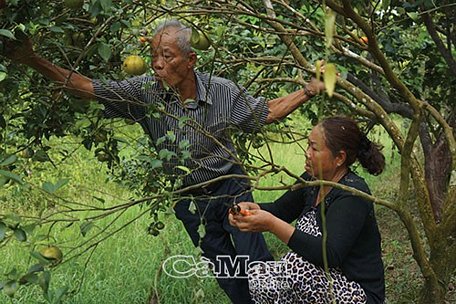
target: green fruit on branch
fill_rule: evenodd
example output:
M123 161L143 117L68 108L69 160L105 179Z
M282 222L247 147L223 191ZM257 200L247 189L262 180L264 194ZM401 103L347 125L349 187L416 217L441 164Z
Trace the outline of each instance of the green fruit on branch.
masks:
M18 153L19 155L19 157L24 158L29 158L33 157L34 153L34 150L30 148L26 148L22 150Z
M77 10L82 8L84 3L84 0L64 0L64 6L70 9Z
M43 257L49 260L57 261L58 262L62 260L63 256L63 254L61 250L56 246L48 246L41 250L40 253Z
M86 38L84 33L80 32L75 32L71 35L72 45L78 48L84 48L85 44L86 44L85 42Z
M165 229L164 228L165 226L163 222L160 221L155 223L155 228L159 230Z
M3 290L6 295L10 297L13 297L15 293L18 289L19 288L19 284L15 281L9 281L3 286Z
M122 66L124 71L128 74L133 75L140 75L145 73L147 69L146 63L145 63L144 59L137 55L129 55L124 61Z
M193 28L190 41L193 48L201 50L206 50L210 47L211 43L209 39L205 33L197 31L197 30Z
M104 152L100 152L97 154L97 158L100 162L104 162L110 160L110 156Z

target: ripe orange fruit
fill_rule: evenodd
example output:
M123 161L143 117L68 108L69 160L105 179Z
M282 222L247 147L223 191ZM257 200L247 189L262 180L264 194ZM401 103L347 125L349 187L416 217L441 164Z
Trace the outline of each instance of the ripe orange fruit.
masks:
M366 36L362 36L361 38L360 36L360 42L366 44L368 44L368 38Z
M146 63L145 62L142 57L141 57L137 55L129 55L124 61L122 66L124 71L128 74L133 75L140 75L145 73L147 69Z

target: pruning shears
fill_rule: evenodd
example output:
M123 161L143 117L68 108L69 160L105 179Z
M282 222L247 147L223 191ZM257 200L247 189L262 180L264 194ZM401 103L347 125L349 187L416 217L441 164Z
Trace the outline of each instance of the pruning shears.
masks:
M237 202L234 202L230 204L228 203L225 204L230 207L229 210L230 213L234 215L238 215L240 214L244 216L248 216L251 215L250 211L246 209L242 209Z

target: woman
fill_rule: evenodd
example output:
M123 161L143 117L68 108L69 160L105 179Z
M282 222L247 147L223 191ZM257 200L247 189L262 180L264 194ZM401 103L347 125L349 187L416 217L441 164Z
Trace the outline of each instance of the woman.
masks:
M327 186L315 186L289 191L273 203L260 205L249 202L239 203L241 209L249 211L229 215L230 223L243 231L269 231L286 243L291 250L273 268L264 264L249 268L249 287L252 297L256 303L370 303L383 303L385 296L384 274L381 256L381 241L374 213L373 203L344 190ZM306 154L305 172L301 177L305 180L318 179L335 182L369 193L369 188L363 179L350 170L350 166L357 160L371 174L378 175L383 171L385 160L378 147L363 134L353 120L345 117L332 117L321 122L313 128L308 138L309 144ZM322 210L324 206L327 236L326 250L330 280L325 272L322 245ZM288 224L297 219L295 228Z

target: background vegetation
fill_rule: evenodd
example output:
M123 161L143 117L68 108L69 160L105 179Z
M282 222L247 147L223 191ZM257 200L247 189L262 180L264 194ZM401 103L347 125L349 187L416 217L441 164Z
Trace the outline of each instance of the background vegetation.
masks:
M259 177L259 186L270 187L291 182L292 175L301 173L302 141L310 125L322 116L343 113L355 116L370 135L385 144L391 160L390 171L379 179L369 179L375 190L374 195L384 236L384 252L388 282L388 297L392 303L443 303L454 300L454 274L456 267L456 177L455 107L456 69L455 53L456 37L456 5L450 1L292 1L285 0L243 1L215 0L211 1L67 0L63 1L1 0L0 5L0 52L4 51L6 41L20 43L24 36L30 36L37 51L57 64L94 78L122 79L128 76L121 69L123 58L133 54L142 55L148 63L148 46L139 42L140 36L148 36L158 20L179 18L211 38L212 48L199 52L199 69L237 81L253 94L273 98L295 90L318 71L318 59L341 72L331 99L326 95L316 99L293 117L253 135L234 133L240 159L252 177ZM167 215L175 197L173 187L160 165L172 155L166 150L155 151L145 136L126 121L109 121L101 118L99 104L83 102L63 93L62 86L53 84L26 67L16 65L1 56L0 69L0 215L1 285L3 293L14 295L13 301L59 303L63 298L73 303L143 301L150 295L163 301L219 302L222 295L213 280L173 280L158 272L164 257L182 250L194 252L180 224ZM50 245L60 247L65 255L58 267L37 252ZM255 191L258 200L270 200L279 194L266 191ZM280 244L269 239L278 256L284 249ZM171 129L161 140L173 142L175 137ZM181 156L184 165L187 148L183 142ZM156 230L158 221L166 224L163 231Z

